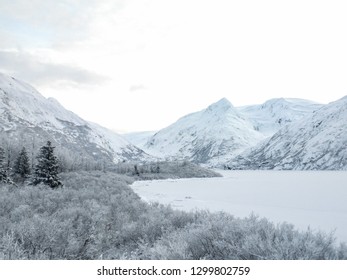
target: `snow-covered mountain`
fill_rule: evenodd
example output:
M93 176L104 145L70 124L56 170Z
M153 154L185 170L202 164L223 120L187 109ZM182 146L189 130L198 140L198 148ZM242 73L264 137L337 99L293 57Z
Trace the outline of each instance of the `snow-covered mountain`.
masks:
M267 136L271 136L284 126L288 124L296 121L310 114L314 111L322 107L322 105L311 101L302 99L294 98L278 98L274 99L271 99L260 105L254 105L241 107L237 108L239 112L248 118L253 124L258 131Z
M347 96L339 100L328 104L322 107L311 114L289 125L285 126L281 129L268 140L247 151L240 156L232 160L229 164L230 168L243 169L260 169L317 170L347 170Z
M59 152L66 157L74 158L83 161L91 160L94 162L110 162L129 161L134 160L138 161L150 158L142 150L129 143L126 139L111 131L96 124L90 123L82 119L75 114L67 110L51 97L47 99L43 96L31 86L14 78L0 74L0 135L2 139L10 139L10 143L14 145L38 146L49 140L53 142Z
M238 112L228 100L224 98L219 101L211 105L207 108L201 111L187 115L181 118L173 124L159 131L148 140L144 147L145 151L160 157L180 159L187 159L195 162L215 165L226 162L226 160L234 156L249 147L255 144L265 138L262 134L255 130L253 124Z
M88 122L62 107L55 99L44 97L31 86L6 75L0 74L0 142L10 145L31 147L32 151L36 150L49 139L56 147L61 159L78 164L90 162L102 164L123 161L142 161L154 159L136 146L138 145L150 154L161 158L178 159L185 159L214 166L220 166L226 163L232 168L245 169L294 169L301 170L324 169L347 169L347 97L324 106L310 101L299 99L272 99L263 104L236 108L224 98L203 110L183 117L173 124L157 132L135 133L126 135L127 139L111 131L96 124Z

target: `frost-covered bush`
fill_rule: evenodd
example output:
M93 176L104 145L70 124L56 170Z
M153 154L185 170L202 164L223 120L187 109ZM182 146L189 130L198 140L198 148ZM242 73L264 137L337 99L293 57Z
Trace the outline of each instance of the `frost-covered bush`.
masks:
M113 168L114 171L121 174L126 174L133 177L137 180L151 180L173 178L171 179L184 178L193 178L216 177L222 176L216 172L193 163L186 161L161 161L159 162L154 162L138 164L121 163L117 165Z
M27 186L16 189L12 186L1 186L0 191L0 239L9 244L8 240L12 240L13 247L21 249L16 251L25 252L21 255L5 253L2 258L17 258L32 259L41 258L68 259L85 259L96 258L99 252L98 243L98 238L103 235L105 226L107 222L110 205L117 202L116 197L119 197L119 201L126 203L127 199L136 201L140 204L143 204L127 185L132 179L121 176L99 172L91 173L83 172L80 173L63 174L65 187L60 189L54 190L40 186ZM11 251L8 244L6 245L7 251ZM3 247L0 243L0 253Z
M98 171L84 172L61 173L64 187L56 189L48 188L44 185L16 187L12 185L0 185L0 259L347 259L347 247L343 243L339 247L334 244L332 236L309 231L299 232L287 224L275 225L267 220L252 216L241 220L225 213L212 214L206 211L188 212L173 210L169 207L158 204L148 204L142 201L128 185L133 182L133 178L115 173Z
M167 231L182 227L192 221L191 214L172 210L171 208L160 205L149 205L141 200L131 189L128 185L133 182L132 178L114 173L94 171L95 172L82 172L66 173L61 175L65 187L58 189L47 188L43 185L18 187L3 185L0 188L0 258L5 259L81 259L118 258L122 256L128 256L145 244L150 246Z
M341 245L340 250L335 248L333 236L320 233L314 233L309 230L302 232L296 231L292 225L282 224L276 226L267 220L258 218L254 216L242 219L236 218L226 213L211 214L207 212L200 212L199 217L195 221L186 227L171 233L158 240L146 253L145 258L154 259L241 259L249 260L276 259L285 259L293 260L302 259L346 259L346 250L345 245Z

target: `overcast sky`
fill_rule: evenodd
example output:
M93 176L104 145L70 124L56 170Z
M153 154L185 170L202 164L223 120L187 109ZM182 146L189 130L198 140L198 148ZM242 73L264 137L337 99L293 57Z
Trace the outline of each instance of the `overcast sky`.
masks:
M261 103L270 98L283 97L298 97L326 103L340 98L347 94L347 1L293 0L289 1L249 0L239 1L225 0L0 0L0 71L26 81L33 85L46 97L52 96L68 109L73 111L82 117L118 131L157 130L170 124L185 114L199 110L224 97L236 106Z

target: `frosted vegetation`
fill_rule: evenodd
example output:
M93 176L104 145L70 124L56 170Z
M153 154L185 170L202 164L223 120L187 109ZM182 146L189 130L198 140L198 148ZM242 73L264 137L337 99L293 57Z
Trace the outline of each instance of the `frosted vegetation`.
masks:
M147 204L128 186L136 180L175 178L206 177L219 176L216 173L185 161L177 162L158 162L137 164L121 163L113 166L88 164L72 167L55 154L53 147L48 143L38 150L12 145L6 141L1 144L0 157L0 259L347 259L347 247L343 244L337 244L333 235L308 231L299 231L289 224L275 225L266 219L253 216L237 218L223 212L194 211L188 212L180 211L155 203ZM85 171L75 171L87 167ZM41 172L46 169L54 172Z
M119 174L125 174L130 176L134 176L135 180L150 180L165 179L194 178L217 177L221 177L221 175L214 171L200 167L200 166L187 161L157 161L159 162L151 163L133 164L121 163L114 166L112 170Z
M290 224L275 225L266 219L253 216L241 219L225 213L210 213L206 211L182 212L156 203L148 204L143 201L128 186L140 175L134 174L130 168L127 176L113 172L93 171L84 171L59 174L64 187L55 189L42 185L32 186L24 184L17 187L5 184L0 185L0 259L347 259L347 246L335 244L333 235L306 231L298 231Z

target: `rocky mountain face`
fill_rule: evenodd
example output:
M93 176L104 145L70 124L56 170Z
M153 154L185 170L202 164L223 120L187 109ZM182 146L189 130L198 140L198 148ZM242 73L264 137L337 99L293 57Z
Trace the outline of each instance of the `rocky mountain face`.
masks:
M202 111L196 112L183 117L173 124L159 131L154 135L148 139L143 148L147 152L154 155L167 158L184 159L199 163L207 163L211 165L216 165L226 161L246 148L255 144L264 139L263 135L254 129L254 125L235 108L227 99L223 98Z
M230 161L228 165L233 169L269 169L292 170L347 170L347 96L339 100L326 105L297 121L283 127L269 139L252 148Z
M36 150L49 139L57 147L56 150L62 159L68 160L79 164L88 162L113 163L124 161L143 161L151 157L119 135L96 124L90 123L82 119L75 114L67 110L54 99L44 97L31 86L14 78L0 74L0 143L8 145L14 145L30 147L32 150Z

